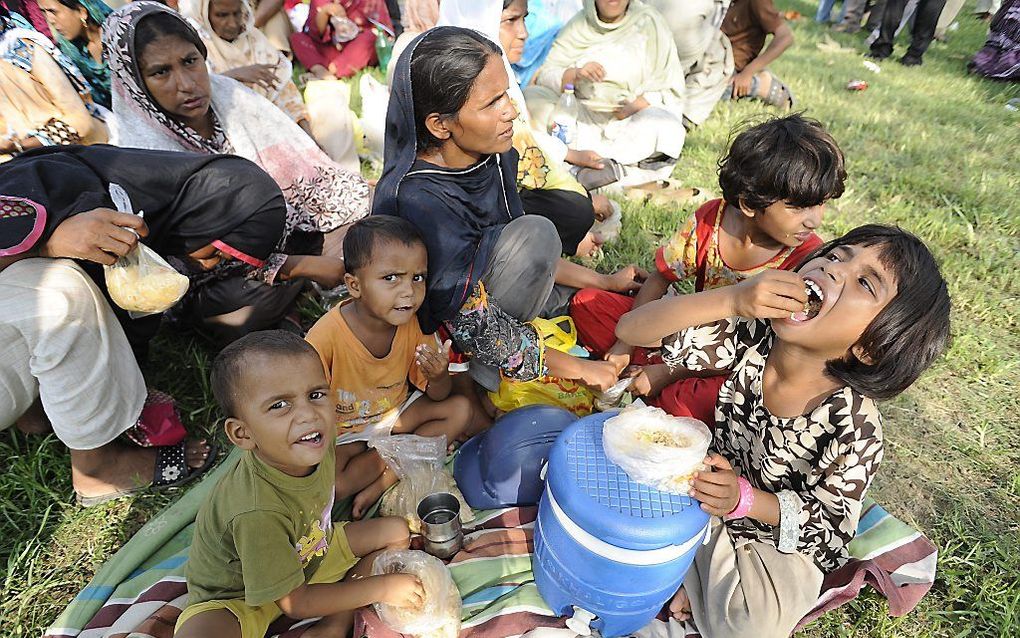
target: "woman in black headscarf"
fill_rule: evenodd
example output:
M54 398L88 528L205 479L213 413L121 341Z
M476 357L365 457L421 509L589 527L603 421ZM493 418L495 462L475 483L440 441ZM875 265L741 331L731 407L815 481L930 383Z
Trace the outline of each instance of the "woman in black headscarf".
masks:
M23 428L47 426L71 449L72 480L81 504L90 505L138 491L137 477L152 477L153 486L175 485L199 475L215 458L205 441L183 441L178 444L144 449L120 442L121 435L146 429L147 388L130 345L142 350L160 322L158 317L136 320L120 317L135 342L131 345L102 290L105 282L100 265L112 264L141 241L160 254L178 258L193 273L216 279L196 284L184 302L202 304L206 292L233 280L237 292L244 292L243 268L252 268L271 253L282 232L286 212L282 194L273 180L249 161L229 156L204 156L98 146L74 146L33 150L0 167L0 344L0 430L16 423ZM122 190L131 208L145 217L116 211L115 184ZM256 283L257 294L272 295L270 286ZM249 308L252 315L266 319L261 309Z
M291 310L304 282L298 279L271 286L256 280L258 272L283 235L286 211L281 191L274 181L253 163L233 156L214 156L98 146L61 149L30 152L0 168L0 194L28 198L45 208L45 225L41 230L43 243L63 222L85 224L73 218L86 211L116 208L110 194L111 183L123 187L135 212L143 211L148 234L143 241L192 279L188 295L168 314L221 346L250 331L277 326ZM70 255L93 263L84 266L101 287L105 284L98 264L111 263L116 250L133 236L123 229L106 238L105 254ZM134 348L141 352L158 327L159 317L131 320L117 310Z
M579 359L545 347L530 321L539 316L562 314L575 288L590 286L624 292L638 288L644 274L632 265L612 275L603 275L561 259L561 243L553 223L538 215L524 215L516 188L517 154L512 148L513 121L518 115L507 93L509 81L498 46L473 30L444 26L424 33L403 52L396 66L387 117L384 172L377 187L373 213L397 215L411 221L424 235L429 255L429 272L426 298L418 314L424 332L442 327L449 331L459 351L471 357L470 375L485 389L496 390L501 377L526 381L547 373L562 378L577 379L596 388L607 388L617 381L613 364Z

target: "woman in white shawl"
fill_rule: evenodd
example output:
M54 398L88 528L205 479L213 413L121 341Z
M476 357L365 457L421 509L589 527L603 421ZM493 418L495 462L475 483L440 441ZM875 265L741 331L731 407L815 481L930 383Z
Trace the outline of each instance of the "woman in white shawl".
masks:
M287 202L287 224L276 253L261 266L257 279L268 284L305 278L331 289L343 281L342 240L348 225L369 214L370 189L360 175L337 166L294 122L270 102L234 80L207 72L206 49L197 33L182 16L160 3L143 1L131 3L112 13L104 25L103 39L112 77L114 124L113 140L119 146L213 154L234 154L253 161L276 180Z
M304 100L294 81L292 63L269 39L263 32L255 27L254 14L250 0L180 0L180 13L191 21L207 48L207 64L212 72L237 80L275 104L313 138L333 160L348 169L356 170L360 167L355 148L355 117L340 94L340 86L323 86L317 81L309 81Z
M525 94L534 126L548 128L561 95L568 85L573 87L580 106L574 147L591 149L624 165L620 186L631 186L668 178L682 150L686 134L683 121L685 79L672 35L659 14L640 0L585 0L583 11L566 24L560 32L545 62L534 78L535 85L526 87Z

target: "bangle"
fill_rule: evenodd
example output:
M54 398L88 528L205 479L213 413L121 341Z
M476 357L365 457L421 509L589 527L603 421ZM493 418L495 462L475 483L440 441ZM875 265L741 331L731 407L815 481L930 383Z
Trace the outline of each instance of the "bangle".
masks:
M754 492L752 486L746 478L742 477L738 477L739 499L737 504L732 511L725 516L725 520L731 520L745 517L750 513L754 500Z

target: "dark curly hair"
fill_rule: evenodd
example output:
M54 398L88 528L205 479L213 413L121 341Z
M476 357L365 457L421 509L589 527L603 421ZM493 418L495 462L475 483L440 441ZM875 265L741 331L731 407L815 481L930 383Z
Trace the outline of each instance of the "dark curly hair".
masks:
M346 272L354 275L362 268L371 262L373 255L379 244L389 242L404 246L411 246L415 244L425 245L424 239L416 226L402 218L386 215L373 215L360 220L350 227L343 240L343 256Z
M741 132L733 141L727 155L719 163L719 181L725 201L736 206L743 205L753 210L761 211L777 201L784 201L790 206L798 208L812 207L843 195L846 176L843 154L834 139L817 120L806 118L798 113L779 118L774 118Z
M870 363L859 360L850 350L844 358L827 361L827 373L864 395L876 399L889 399L903 392L936 360L949 344L951 300L937 261L926 245L916 236L897 227L881 225L865 225L825 244L805 259L801 266L814 259L825 256L842 246L879 246L879 260L893 273L897 287L896 294L864 330L855 345L867 353Z
M214 396L225 417L237 417L238 407L245 399L241 394L241 384L250 363L249 358L255 355L262 355L274 357L292 357L305 355L318 359L318 355L311 344L296 334L283 330L268 330L249 333L224 348L214 359L211 374L211 388Z

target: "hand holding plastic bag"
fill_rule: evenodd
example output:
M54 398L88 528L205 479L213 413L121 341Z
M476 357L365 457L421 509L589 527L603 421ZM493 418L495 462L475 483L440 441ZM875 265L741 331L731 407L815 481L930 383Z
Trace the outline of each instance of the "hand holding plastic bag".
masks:
M623 410L618 415L606 420L603 429L603 447L608 459L622 468L631 480L665 492L687 495L690 489L693 474L705 468L703 463L713 436L706 425L697 419L672 416L658 408L641 405Z
M380 516L400 516L407 520L411 533L420 533L420 521L417 516L417 506L423 497L439 492L453 493L461 504L460 515L462 524L474 520L474 515L451 475L444 467L447 446L445 436L427 437L408 434L383 437L373 440L371 444L401 481L383 496L380 506Z
M424 604L419 608L396 607L388 604L376 603L374 607L381 620L396 632L421 638L456 638L460 631L462 603L459 592L446 566L438 559L424 552L415 550L388 550L379 554L375 559L372 570L373 575L401 573L412 574L418 577L425 592Z
M107 289L113 302L128 312L132 319L166 311L180 300L188 290L189 280L166 262L160 255L139 242L133 250L110 266L104 266ZM110 184L109 190L113 201L119 212L134 214L126 192L118 184ZM142 216L143 212L139 211L138 215Z

